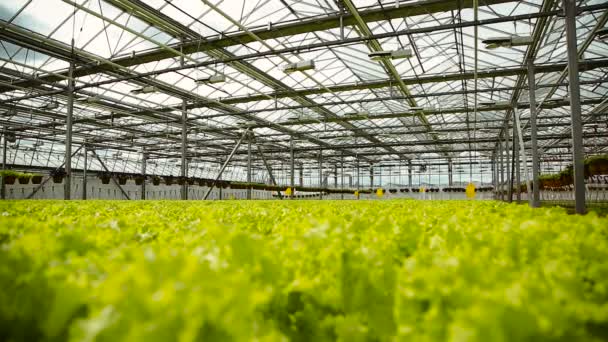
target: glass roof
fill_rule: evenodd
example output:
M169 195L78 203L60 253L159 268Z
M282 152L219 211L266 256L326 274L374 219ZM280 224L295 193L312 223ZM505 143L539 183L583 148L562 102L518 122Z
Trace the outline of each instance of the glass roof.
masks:
M315 166L321 150L327 164L360 162L365 165L394 162L422 164L452 160L488 162L496 153L499 140L513 131L504 127L515 112L521 116L525 141L529 135L529 92L527 86L527 60L535 63L540 149L547 155L569 156L570 115L565 21L559 0L485 0L477 8L447 0L262 0L256 1L234 0L17 0L0 2L0 118L5 129L16 133L20 141L10 149L23 165L55 166L60 164L64 147L69 98L70 65L74 68L73 145L89 144L104 157L136 173L144 151L156 163L151 172L179 173L175 160L181 159L182 135L186 135L190 173L206 171L212 177L218 162L226 158L247 128L271 160L289 160L291 139L299 162ZM608 3L600 0L577 1L581 13L576 17L583 120L587 127L584 144L586 154L604 153L608 144L607 109L608 42L594 35L608 21ZM242 178L247 158L247 142L237 148L230 172ZM370 59L370 53L407 50L407 58ZM524 42L496 48L488 48L484 41L495 37L509 41L514 37ZM314 68L284 72L291 63L314 61ZM257 149L254 164L262 168Z

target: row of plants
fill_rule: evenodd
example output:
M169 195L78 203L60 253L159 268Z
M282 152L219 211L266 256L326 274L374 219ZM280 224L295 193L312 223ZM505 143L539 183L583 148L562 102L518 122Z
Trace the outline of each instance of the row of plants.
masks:
M27 173L19 172L11 170L0 171L0 176L2 176L4 180L5 184L10 185L15 184L15 181L18 181L19 184L29 184L30 180L34 184L41 184L43 177L43 175L34 173Z
M98 201L80 202L76 201L0 201L0 340L7 341L395 341L605 341L608 324L608 256L607 221L593 213L585 216L569 215L561 208L538 208L492 201L275 201Z
M573 184L573 165L568 165L560 172L556 174L544 174L539 176L539 190L560 191L571 191ZM608 175L608 156L603 155L587 158L584 160L584 177L588 180L593 180L600 179L600 175ZM525 193L528 191L526 182L520 185L520 191ZM508 190L502 190L502 192L506 194ZM513 191L514 192L518 189L514 186ZM497 191L499 194L501 191Z

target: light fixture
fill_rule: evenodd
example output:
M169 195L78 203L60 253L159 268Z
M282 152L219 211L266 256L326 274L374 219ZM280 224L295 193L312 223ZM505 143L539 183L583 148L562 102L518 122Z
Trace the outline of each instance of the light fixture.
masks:
M424 109L424 107L420 107L416 106L414 107L410 107L410 110L413 111L423 111Z
M94 95L96 96L92 96L80 97L76 98L75 101L80 102L92 103L96 103L99 102L100 98L98 95Z
M506 37L495 37L482 40L482 43L486 45L486 49L495 49L501 47L509 47L529 45L532 44L533 40L531 36L508 36Z
M496 104L496 101L488 100L490 101L481 101L480 100L479 105L484 106L491 106Z
M282 67L283 72L288 73L286 74L292 73L298 71L303 71L308 70L315 69L315 64L313 60L304 60L306 61L302 61L295 63L291 63L286 65Z
M257 124L255 121L243 121L245 122L240 122L236 124L240 127L249 127L253 126Z
M135 94L146 94L153 93L158 91L156 87L154 86L145 86L145 87L134 89L130 91L130 93Z
M608 27L603 27L605 28L600 29L595 32L596 37L601 40L606 41L608 41Z
M377 51L369 53L368 56L371 60L378 61L385 59L392 59L411 58L413 55L411 50L409 49L398 49L400 50L384 51Z
M225 82L226 78L224 74L218 74L220 73L207 77L198 79L194 82L201 84L199 83L205 83L212 84L221 83Z
M52 101L50 102L45 104L40 107L40 109L45 109L50 110L57 109L59 106L58 102L54 101Z

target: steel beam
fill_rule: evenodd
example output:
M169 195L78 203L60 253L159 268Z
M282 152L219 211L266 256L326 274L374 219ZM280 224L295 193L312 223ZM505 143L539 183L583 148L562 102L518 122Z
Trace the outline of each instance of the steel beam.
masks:
M141 200L145 200L146 198L146 187L147 177L146 172L148 155L147 154L144 149L142 153L142 154L141 177L142 175L143 179L141 186Z
M584 168L584 160L583 137L580 98L579 71L578 66L577 36L576 29L576 13L577 7L576 0L563 0L563 6L565 13L565 20L568 61L569 81L569 89L572 123L571 133L572 137L573 170L574 172L574 188L575 210L577 214L586 214L585 193Z
M187 104L185 99L182 100L181 125L181 165L180 176L183 182L180 188L181 196L182 200L188 200L188 183L186 179L187 177L187 145L188 147L187 134L188 127L187 124L187 113L186 106Z
M295 142L292 136L290 139L290 182L291 192L290 199L294 200L295 190L295 159L294 146Z
M84 161L83 170L82 194L82 200L87 200L87 185L88 187L87 181L88 161L88 153L87 149L86 140L82 145Z
M518 144L520 148L520 152L523 163L524 178L525 178L528 196L529 200L531 198L530 193L531 183L529 177L527 157L525 149L525 145L523 139L523 135L521 125L521 121L517 110L515 107L514 111L515 125L517 130ZM519 164L519 157L518 162ZM518 173L519 175L519 168ZM519 179L518 182L519 185Z
M5 177L4 173L6 170L7 148L7 130L8 129L4 128L2 134L3 145L2 150L2 173L0 183L1 181L0 188L0 196L2 200L6 199L6 188Z
M323 152L322 150L319 150L318 155L318 160L319 180L319 187L321 190L324 186L323 181L323 164L322 160ZM319 195L319 199L322 199L323 197L323 191L320 190Z
M65 167L64 190L64 200L71 200L71 188L72 174L71 170L72 142L73 109L74 97L74 79L73 74L75 65L73 60L70 62L68 76L68 84L67 95L68 99L67 106L66 123L65 146ZM72 57L74 57L74 40L72 37L71 43L72 53Z
M540 207L539 168L539 153L537 139L537 119L536 96L536 91L535 70L534 61L531 59L527 61L528 86L530 109L530 119L529 117L530 129L531 152L532 158L532 188L528 188L527 191L529 202L530 207Z

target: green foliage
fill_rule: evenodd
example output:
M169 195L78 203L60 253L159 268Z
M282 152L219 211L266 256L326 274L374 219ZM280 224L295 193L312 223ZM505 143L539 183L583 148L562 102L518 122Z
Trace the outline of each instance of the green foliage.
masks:
M428 201L391 200L387 201L263 201L188 202L154 201L136 202L112 201L4 201L0 203L0 341L332 341L602 341L608 330L608 221L593 214L572 217L560 208L531 209L525 206L487 201Z
M11 170L2 170L4 171L0 171L0 176L8 177L11 176L17 178L22 175L23 175L23 173Z

